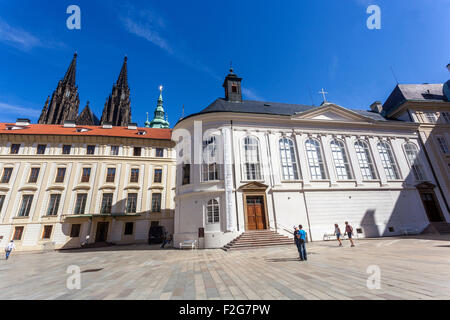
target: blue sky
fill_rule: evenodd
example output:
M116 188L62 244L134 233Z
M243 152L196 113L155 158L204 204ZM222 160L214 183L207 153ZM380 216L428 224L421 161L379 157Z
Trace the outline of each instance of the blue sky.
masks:
M153 113L158 95L158 85L164 85L165 107L172 125L180 118L183 104L186 114L197 112L224 94L222 84L231 60L236 73L243 78L244 97L248 99L317 105L323 102L318 92L323 87L328 93L328 100L348 108L365 109L375 100L384 101L396 84L391 71L391 65L400 83L442 83L449 79L450 75L445 67L450 61L450 0L417 1L384 0L248 1L244 0L212 1L150 1L18 0L12 1L0 0L0 122L14 121L18 117L29 117L33 122L37 120L47 96L51 94L67 69L74 52L78 52L77 82L80 96L80 112L88 99L94 112L100 117L105 101L118 77L123 59L127 55L132 104L132 119L140 125L144 124L146 112ZM366 26L367 6L376 3L381 9L381 30L369 30ZM68 30L66 26L67 6L77 4L81 9L81 30Z

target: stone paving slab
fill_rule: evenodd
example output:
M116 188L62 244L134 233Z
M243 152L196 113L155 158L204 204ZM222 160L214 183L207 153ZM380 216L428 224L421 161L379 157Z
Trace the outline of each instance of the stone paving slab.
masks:
M406 238L360 239L355 248L350 248L347 242L342 248L332 241L311 243L307 245L308 262L300 262L295 246L284 246L259 249L230 251L216 250L186 250L160 249L156 246L136 245L118 248L114 247L32 254L13 253L8 261L0 257L0 299L87 299L91 300L138 299L165 300L217 299L262 300L272 299L303 300L331 299L348 300L444 299L450 301L450 238L428 239L418 237ZM68 277L67 268L72 265L80 266L81 290L69 290L66 285ZM368 289L368 266L378 266L381 273L380 289Z

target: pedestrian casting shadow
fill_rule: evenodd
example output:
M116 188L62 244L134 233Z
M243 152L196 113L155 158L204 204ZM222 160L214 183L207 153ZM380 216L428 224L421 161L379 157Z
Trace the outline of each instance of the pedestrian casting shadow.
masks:
M63 253L76 253L97 252L120 251L168 251L177 250L177 249L170 247L161 248L160 244L151 245L145 244L131 244L127 245L109 245L101 247L83 248L75 248L61 249L56 252Z
M267 262L280 262L295 261L299 261L299 258L269 258L271 259L266 259Z

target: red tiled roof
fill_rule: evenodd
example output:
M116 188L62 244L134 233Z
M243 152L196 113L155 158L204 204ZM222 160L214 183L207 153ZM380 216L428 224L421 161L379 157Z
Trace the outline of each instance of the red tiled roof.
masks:
M64 135L87 136L121 137L146 139L171 140L172 129L143 128L131 129L131 130L126 127L113 127L110 129L106 129L101 126L87 126L65 127L62 125L32 124L17 130L8 130L7 127L21 127L14 124L0 123L0 134L36 135ZM76 132L79 128L88 129L88 131L82 132ZM138 132L147 132L143 135L138 134Z

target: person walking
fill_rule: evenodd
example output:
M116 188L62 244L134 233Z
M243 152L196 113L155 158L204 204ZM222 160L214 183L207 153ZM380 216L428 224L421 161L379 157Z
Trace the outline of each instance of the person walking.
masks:
M353 239L353 228L346 220L345 225L346 225L345 230L345 234L343 235L347 235L351 243L351 247L355 247L354 243L352 237Z
M298 244L300 256L300 261L307 261L307 255L305 243L306 241L306 233L303 229L302 225L300 225L298 226L299 230L297 234L297 238L299 239L299 244Z
M335 226L335 231L334 233L337 238L338 242L339 242L339 246L342 247L342 242L340 238L341 238L341 232L339 227L338 224L333 225Z
M296 246L299 253L299 259L301 259L301 255L300 251L299 240L298 236L299 230L297 226L294 226L294 243Z
M13 249L15 249L15 247L14 240L11 240L10 244L9 242L5 249L6 259L7 261Z
M166 236L164 240L162 246L161 244L161 248L165 248L166 243L167 244L170 244L172 241L172 235L168 235L170 236Z

